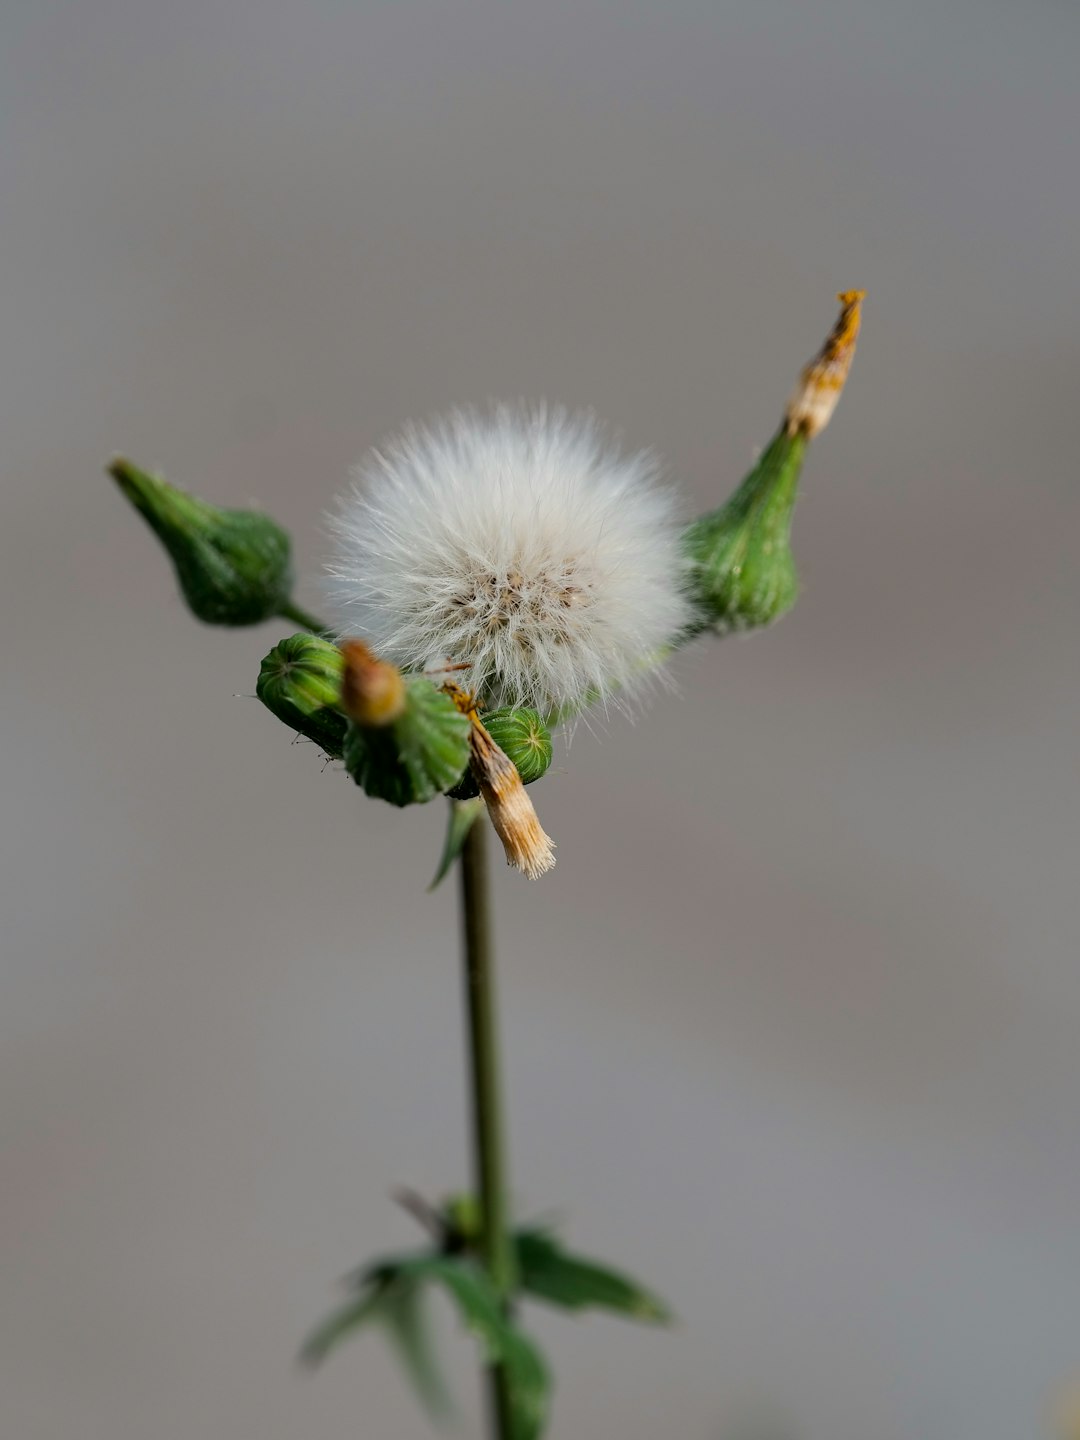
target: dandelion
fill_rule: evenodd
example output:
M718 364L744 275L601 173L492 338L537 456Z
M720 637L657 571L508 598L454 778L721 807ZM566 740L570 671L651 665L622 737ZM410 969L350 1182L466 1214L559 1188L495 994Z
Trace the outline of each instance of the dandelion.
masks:
M459 410L427 427L410 427L362 462L332 521L336 550L331 570L342 633L362 633L376 652L409 671L451 665L468 667L467 683L487 707L530 705L545 713L576 708L591 698L625 692L648 670L650 658L690 620L674 494L661 483L657 461L648 453L621 454L592 418L556 410L500 407L491 411Z
M680 530L674 499L650 453L622 454L591 417L522 406L459 411L426 427L411 427L366 458L333 518L336 627L304 612L292 597L289 537L268 517L209 506L118 459L109 471L166 545L190 608L203 620L236 627L280 615L310 632L283 638L263 661L256 694L279 721L318 744L366 795L403 808L447 797L447 830L433 889L454 866L459 877L474 1193L443 1208L418 1207L429 1234L422 1250L374 1262L355 1273L341 1307L316 1329L303 1349L304 1360L316 1365L365 1325L381 1321L400 1339L423 1399L439 1407L418 1310L424 1290L440 1288L480 1343L495 1440L541 1440L551 1384L546 1362L519 1321L523 1300L614 1311L636 1320L665 1323L670 1313L654 1294L625 1273L566 1250L547 1229L515 1222L506 1170L486 851L488 819L512 867L534 880L555 866L555 846L540 824L529 789L552 764L551 723L597 700L622 699L671 651L706 633L744 631L776 620L795 600L798 582L790 545L791 517L805 453L831 416L852 364L863 292L844 291L840 319L789 401L780 426L750 474L724 504ZM1071 1410L1062 1417L1062 1436L1080 1437Z

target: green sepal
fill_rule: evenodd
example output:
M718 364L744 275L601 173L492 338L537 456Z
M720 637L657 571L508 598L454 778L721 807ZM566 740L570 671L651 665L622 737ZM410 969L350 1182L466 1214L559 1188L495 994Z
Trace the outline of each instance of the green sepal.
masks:
M436 872L428 888L429 893L437 888L460 855L470 831L485 809L484 801L477 796L466 800L450 799L447 826L442 852Z
M279 642L262 661L255 694L273 714L292 729L312 740L333 758L341 758L348 721L340 710L343 664L342 652L328 641L312 634L300 633Z
M523 782L527 785L542 777L550 766L552 758L552 742L548 725L538 712L526 707L506 707L483 714L480 719L492 738L514 763ZM453 792L454 798L467 799L475 796L480 792L470 771L465 774Z
M367 794L400 807L426 802L449 790L459 781L468 763L470 723L449 697L421 675L405 677L407 700L403 713L389 725L374 728L348 723L342 752L347 771Z
M514 1235L520 1288L528 1295L568 1310L603 1309L639 1321L664 1324L671 1321L671 1312L662 1300L639 1283L621 1272L565 1250L555 1236L543 1229L523 1229Z
M161 541L172 560L183 595L194 615L205 623L230 626L251 626L282 612L289 605L292 584L290 536L268 516L254 510L217 508L143 471L119 457L107 468L121 489Z
M700 617L684 639L709 628L721 633L769 624L791 608L797 596L798 580L790 544L791 523L799 477L808 441L800 434L790 435L782 427L739 488L722 507L698 519L683 532L683 548L690 565L690 591Z

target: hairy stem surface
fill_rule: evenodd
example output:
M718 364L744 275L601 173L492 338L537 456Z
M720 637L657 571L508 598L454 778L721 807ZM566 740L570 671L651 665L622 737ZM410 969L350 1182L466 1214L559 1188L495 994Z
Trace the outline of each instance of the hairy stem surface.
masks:
M470 1095L472 1115L474 1186L481 1206L480 1254L504 1305L508 1304L514 1276L507 1229L505 1156L502 1134L501 1095L494 985L494 955L492 942L486 845L487 820L483 815L471 826L461 854L461 893L467 1012ZM512 1440L509 1382L504 1366L496 1364L489 1369L493 1434L497 1440Z

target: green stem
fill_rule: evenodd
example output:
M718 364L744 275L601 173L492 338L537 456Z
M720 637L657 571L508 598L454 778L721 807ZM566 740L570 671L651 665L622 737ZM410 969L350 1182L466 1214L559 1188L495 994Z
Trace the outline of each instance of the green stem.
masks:
M491 931L486 843L486 817L481 817L470 829L461 854L461 892L466 991L475 1188L481 1206L480 1256L501 1299L508 1306L514 1278L507 1226L505 1156L502 1135L501 1099L494 985L494 956ZM498 1363L489 1369L493 1432L497 1440L512 1440L512 1420L508 1374Z
M278 612L280 617L291 621L317 635L329 633L331 628L318 618L312 615L290 599L281 605Z

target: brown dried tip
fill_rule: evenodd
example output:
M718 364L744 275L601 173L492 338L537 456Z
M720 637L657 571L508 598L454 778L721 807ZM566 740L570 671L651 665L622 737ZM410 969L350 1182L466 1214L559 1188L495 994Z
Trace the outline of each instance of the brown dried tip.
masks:
M811 439L822 431L830 420L844 386L852 363L861 322L861 304L867 292L859 290L840 292L837 297L843 308L835 325L818 356L802 372L799 383L788 402L785 417L787 433L793 435L800 433Z
M514 763L496 743L473 712L470 717L472 724L470 736L471 769L485 802L493 825L503 844L508 864L535 880L555 866L554 844L542 829L533 806Z
M376 728L390 724L402 714L406 705L405 684L400 671L390 663L378 659L364 642L350 639L341 646L344 662L342 701L346 713L359 725Z

